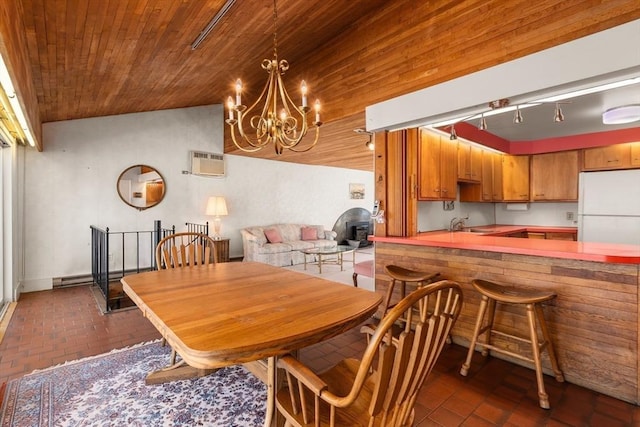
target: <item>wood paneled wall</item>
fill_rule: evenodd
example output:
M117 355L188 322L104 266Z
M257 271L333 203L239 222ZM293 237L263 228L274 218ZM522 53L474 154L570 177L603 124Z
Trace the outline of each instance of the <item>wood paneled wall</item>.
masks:
M506 2L502 0L438 0L426 2L417 2L413 0L397 0L355 22L348 31L296 64L287 77L288 81L298 82L302 77L313 83L323 103L323 120L330 123L363 111L369 105L462 76L640 18L640 2L633 0L617 0L607 1L577 0L568 2L563 0L513 0ZM334 156L339 155L345 133L322 139L318 146L306 155L306 162L320 164L335 160ZM322 146L329 146L323 151L315 149ZM233 152L232 147L227 143L226 148Z
M26 115L36 142L38 150L42 151L42 129L38 103L26 46L27 46L23 21L22 1L16 0L1 0L0 5L0 52L5 60L6 64L15 80L14 85Z
M426 271L440 272L443 278L459 282L463 286L464 303L462 312L453 331L454 342L467 346L472 333L481 297L470 284L473 279L480 278L518 287L526 287L555 291L558 297L543 308L561 368L567 381L636 404L640 403L639 377L640 373L639 346L639 320L638 313L640 274L639 265L613 264L501 253L376 242L375 259L376 292L385 293L391 279L384 273L384 265L391 264ZM503 330L526 337L528 333L525 313L522 307L499 306L496 315L496 325ZM551 372L546 352L542 362L546 373ZM508 345L517 350L522 343L509 340ZM477 364L481 356L476 354L471 365ZM495 342L502 342L496 337Z

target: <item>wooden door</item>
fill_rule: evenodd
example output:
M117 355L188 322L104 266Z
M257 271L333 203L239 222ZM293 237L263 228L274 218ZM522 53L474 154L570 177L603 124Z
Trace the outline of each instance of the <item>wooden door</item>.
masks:
M384 223L376 223L375 236L411 236L417 234L417 196L416 192L417 174L417 160L415 154L418 150L418 129L410 129L392 132L381 132L376 134L375 154L376 198L380 203L380 209L384 211Z

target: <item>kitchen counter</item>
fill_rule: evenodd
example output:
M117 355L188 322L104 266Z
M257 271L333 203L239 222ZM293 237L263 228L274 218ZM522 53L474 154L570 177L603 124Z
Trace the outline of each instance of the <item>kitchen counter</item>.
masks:
M440 231L426 232L412 238L390 237L370 237L375 243L375 291L386 294L391 278L385 273L385 266L391 264L418 270L439 272L441 278L455 281L462 286L464 300L463 309L452 332L452 341L467 347L474 328L480 297L470 283L475 279L484 279L516 287L530 288L555 292L558 297L543 307L560 366L567 381L637 405L640 401L640 318L638 308L640 301L640 246L508 237L504 235L525 232L538 233L575 232L572 228L493 225L485 227L472 227L473 231ZM524 311L509 309L501 310L499 324L522 336L528 336L527 319ZM511 348L518 349L522 342L495 337ZM547 358L542 358L545 373L551 373ZM508 356L496 355L516 363L523 363ZM394 301L400 297L394 291Z
M510 225L490 225L492 226L470 227L462 231L434 231L421 233L414 237L369 237L372 241L424 246L428 246L475 250L526 255L540 256L598 262L632 264L640 264L640 245L631 245L536 239L506 237L506 235L521 232L557 232L566 233L575 232L577 228L569 227L518 226Z

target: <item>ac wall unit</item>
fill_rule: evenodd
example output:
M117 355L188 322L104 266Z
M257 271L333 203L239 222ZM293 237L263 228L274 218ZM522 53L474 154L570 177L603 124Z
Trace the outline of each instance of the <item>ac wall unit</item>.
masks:
M196 175L209 176L225 176L225 167L224 156L223 154L209 153L206 152L190 151L191 161L191 173Z

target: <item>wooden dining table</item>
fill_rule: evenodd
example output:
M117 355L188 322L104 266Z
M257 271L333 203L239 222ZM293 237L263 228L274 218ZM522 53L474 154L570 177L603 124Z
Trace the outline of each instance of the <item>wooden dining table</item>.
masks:
M151 383L206 374L225 366L243 364L267 384L267 405L264 426L271 426L275 415L276 369L276 357L333 337L358 325L370 317L382 301L377 293L297 272L256 262L229 262L196 267L160 270L125 276L121 280L124 291L135 303L186 363L183 367L150 373Z

